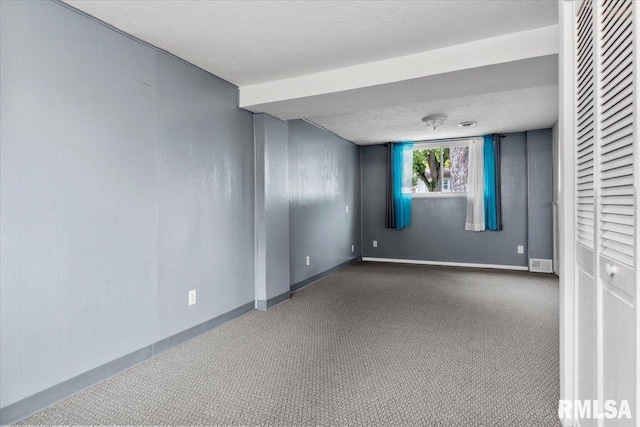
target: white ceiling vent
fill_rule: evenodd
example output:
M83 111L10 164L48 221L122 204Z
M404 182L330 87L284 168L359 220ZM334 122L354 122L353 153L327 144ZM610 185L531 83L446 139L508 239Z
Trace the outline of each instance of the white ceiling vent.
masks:
M530 259L529 271L533 272L548 273L553 273L553 264L551 259Z

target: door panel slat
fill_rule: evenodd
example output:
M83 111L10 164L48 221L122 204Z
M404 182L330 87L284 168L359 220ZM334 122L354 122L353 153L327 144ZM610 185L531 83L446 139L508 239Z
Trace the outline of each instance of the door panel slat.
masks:
M601 71L598 84L600 89L598 101L601 109L598 121L601 136L597 140L599 150L598 215L599 256L606 256L615 262L633 266L635 254L635 220L634 157L635 153L634 140L634 73L633 2L623 0L602 6L602 32L600 40L599 65Z

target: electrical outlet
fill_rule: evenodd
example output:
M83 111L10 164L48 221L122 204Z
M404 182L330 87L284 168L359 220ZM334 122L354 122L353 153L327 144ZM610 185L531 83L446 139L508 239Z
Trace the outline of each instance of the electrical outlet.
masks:
M189 306L197 304L196 303L196 290L192 290L190 291L189 292L189 298L188 303L189 301Z
M308 256L306 256L306 265L309 266L310 264L310 257Z
M522 245L518 245L517 248L517 253L520 254L524 254L524 246Z
M350 206L346 205L346 213L349 213L349 207Z
M373 247L377 247L378 245L378 244L377 240L373 240Z
M351 245L351 251L352 253L355 252L355 245Z

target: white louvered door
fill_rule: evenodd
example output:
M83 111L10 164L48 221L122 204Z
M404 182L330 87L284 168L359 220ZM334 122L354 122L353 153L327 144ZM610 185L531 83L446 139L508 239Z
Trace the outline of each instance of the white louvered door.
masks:
M576 18L576 102L576 118L575 123L576 145L576 215L575 219L577 272L576 300L576 323L578 332L576 338L576 369L575 398L581 400L597 400L597 322L595 266L595 186L594 182L595 170L596 111L595 98L595 61L594 3L585 0L578 8ZM585 419L580 422L583 427L596 426L595 420Z
M634 109L637 88L635 80L636 52L634 28L637 5L628 0L605 0L599 5L598 28L599 42L598 103L599 110L597 148L598 158L597 185L597 267L601 292L601 339L602 399L627 400L635 414L636 343L635 310L636 302L635 257L636 163L634 159L637 122ZM603 425L635 425L635 420L604 421Z
M637 76L638 54L634 37L638 34L638 2L627 0L585 0L575 5L575 133L576 137L575 168L576 199L575 222L576 247L575 350L575 398L582 400L614 400L619 404L626 399L635 419L584 419L579 421L579 426L617 426L636 425L636 369L637 329L636 298L638 283L637 237L638 213L638 151L635 140L638 133L638 121L635 107L638 103Z

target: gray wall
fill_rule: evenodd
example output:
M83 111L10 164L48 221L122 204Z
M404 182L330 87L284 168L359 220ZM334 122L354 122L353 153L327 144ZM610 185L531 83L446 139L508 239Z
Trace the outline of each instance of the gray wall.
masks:
M383 145L362 147L363 247L363 256L434 261L528 266L528 233L527 132L506 134L501 147L502 198L503 230L498 232L465 232L466 198L414 198L412 208L412 224L410 228L399 231L385 228L385 196L386 150ZM531 141L548 137L548 151L551 156L551 133L546 131L535 131ZM544 224L537 230L551 237L553 231ZM532 180L538 179L547 172L532 173ZM537 250L537 239L531 246L537 255L545 255ZM525 254L517 254L517 245L524 245ZM372 240L378 240L378 248L372 248ZM546 212L542 219L536 218L536 222L547 221ZM547 144L541 144L535 147L544 150ZM548 198L550 204L551 198L550 192Z
M236 109L236 87L130 39L53 2L0 2L0 6L1 79L0 294L0 350L0 403L2 407L128 353L254 300L254 195L252 114ZM198 304L188 308L188 289L198 289Z
M360 148L352 143L302 120L289 121L289 168L290 206L289 210L290 226L290 269L291 283L296 284L308 278L324 272L361 254L360 167ZM306 267L305 256L310 256L310 265ZM351 252L351 244L355 245L355 251ZM350 213L345 213L348 204Z
M267 308L266 301L289 292L290 287L289 264L289 192L288 169L288 123L266 114L255 114L254 119L256 178L256 293L257 307L262 309Z
M532 219L528 224L528 234L529 258L546 259L553 259L553 210L552 206L553 200L553 148L552 129L541 129L527 132L528 186L528 216Z

